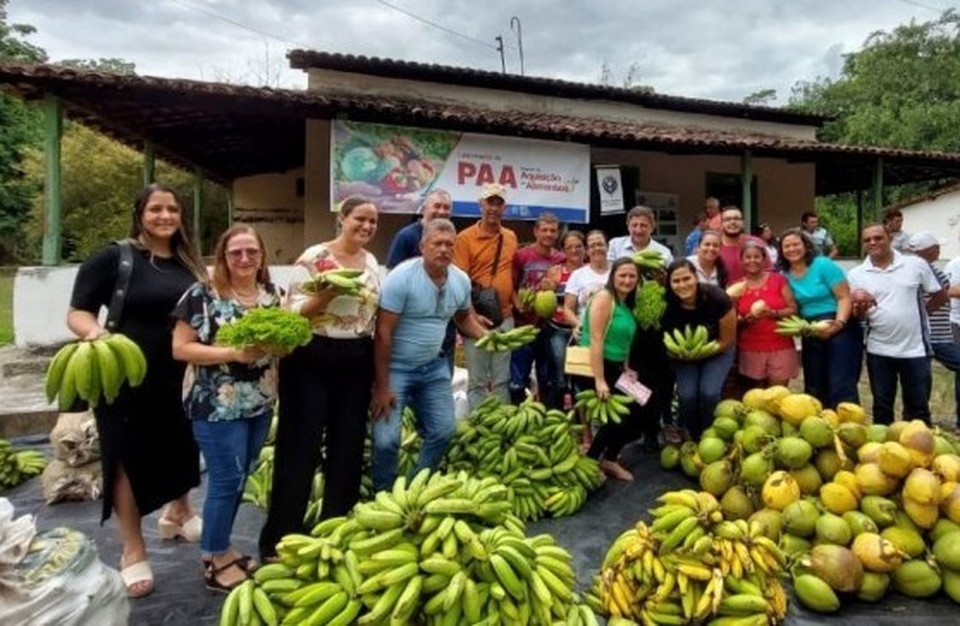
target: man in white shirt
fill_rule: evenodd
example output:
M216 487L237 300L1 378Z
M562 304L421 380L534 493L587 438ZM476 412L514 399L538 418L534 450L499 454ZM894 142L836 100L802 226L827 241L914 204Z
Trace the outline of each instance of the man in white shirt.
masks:
M863 263L850 271L848 277L853 303L853 312L867 321L867 362L871 391L874 397L873 418L875 423L888 424L893 422L893 408L898 378L902 390L905 419L919 419L930 422L929 398L932 385L930 340L927 310L934 310L945 302L947 294L926 262L919 257L904 255L892 249L890 233L880 224L863 229L862 242L868 256ZM925 293L930 295L924 306L921 296Z
M665 267L673 261L673 255L669 248L651 238L656 226L656 222L653 210L644 206L638 206L632 208L627 214L626 219L629 235L614 238L609 242L608 260L612 262L622 257L629 256L648 249L659 252L663 258Z

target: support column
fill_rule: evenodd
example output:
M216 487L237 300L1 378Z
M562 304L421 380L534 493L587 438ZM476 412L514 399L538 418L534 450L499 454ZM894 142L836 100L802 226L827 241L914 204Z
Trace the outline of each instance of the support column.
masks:
M149 140L145 140L143 150L143 185L147 186L155 182L155 150L153 142Z
M883 208L883 161L882 157L877 157L874 167L873 176L872 195L873 201L874 217L878 222L882 220L881 212Z
M55 266L60 263L62 252L61 225L61 149L62 127L62 102L57 95L47 94L43 102L44 122L44 144L45 166L44 195L44 230L42 242L42 263L46 266Z
M201 218L203 195L204 173L198 166L194 171L193 186L193 206L192 225L194 240L198 253L203 254L202 245Z
M227 216L227 228L234 226L234 198L233 181L229 182L226 188Z
M755 221L753 213L754 209L752 205L752 181L753 177L752 166L752 152L749 150L745 150L741 157L741 209L744 222L744 230L749 233L755 225Z

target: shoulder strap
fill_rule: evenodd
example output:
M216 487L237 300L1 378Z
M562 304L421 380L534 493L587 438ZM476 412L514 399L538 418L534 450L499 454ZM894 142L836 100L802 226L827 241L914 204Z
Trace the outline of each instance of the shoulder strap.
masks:
M496 250L493 262L491 269L491 276L490 281L488 286L492 286L496 275L499 263L499 259L501 254L503 243L504 236L503 238L502 227L501 230L498 234L498 241Z
M127 240L116 241L119 248L119 253L117 277L108 308L105 326L108 331L114 332L118 325L122 312L133 268L133 249L131 243Z

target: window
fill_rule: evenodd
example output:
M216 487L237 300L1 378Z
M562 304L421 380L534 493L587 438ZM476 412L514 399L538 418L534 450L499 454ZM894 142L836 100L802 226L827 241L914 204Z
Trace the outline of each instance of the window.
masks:
M734 205L742 208L742 179L740 174L707 172L705 180L706 197L715 197L719 199L721 207L729 205ZM752 208L751 223L744 225L744 230L749 233L758 222L758 187L757 178L754 174L751 183L751 204Z

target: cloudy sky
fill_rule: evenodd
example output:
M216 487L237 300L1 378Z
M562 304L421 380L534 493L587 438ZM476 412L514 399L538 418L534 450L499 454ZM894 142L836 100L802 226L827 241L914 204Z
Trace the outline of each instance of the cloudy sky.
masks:
M870 33L911 21L933 20L949 5L943 0L549 0L460 2L417 0L45 0L8 0L8 22L30 24L38 30L29 40L45 49L52 60L72 58L121 58L135 63L139 74L301 87L306 83L302 73L287 69L284 52L296 47L500 71L501 62L494 37L502 34L508 72L520 73L516 33L511 28L511 17L521 20L525 74L597 83L606 64L613 84L621 84L635 66L635 82L652 86L660 93L736 101L761 89L774 88L784 104L795 81L837 74L844 54L858 50Z

